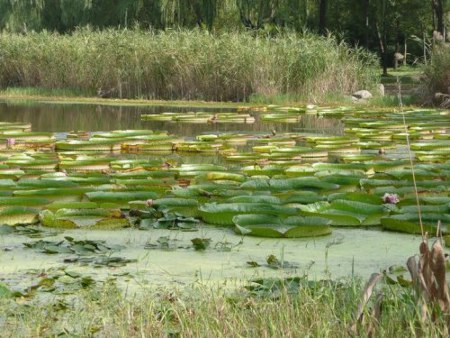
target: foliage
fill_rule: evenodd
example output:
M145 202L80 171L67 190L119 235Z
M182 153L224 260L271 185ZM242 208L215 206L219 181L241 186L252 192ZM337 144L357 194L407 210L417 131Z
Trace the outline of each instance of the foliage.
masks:
M355 2L350 0L329 1L295 0L140 0L32 0L28 1L2 0L0 4L0 30L23 33L46 30L61 33L71 33L78 27L90 26L96 29L141 27L147 29L199 28L211 31L251 31L266 34L275 34L287 28L298 32L307 31L322 33L331 32L347 39L352 45L361 45L373 51L378 49L382 43L381 54L392 64L394 52L403 52L402 48L403 44L412 42L413 35L423 39L432 37L432 31L438 31L443 35L447 25L450 0L433 0L432 4L419 0L368 0ZM422 53L422 46L412 43L408 51L413 57L410 61L427 56Z
M434 94L438 92L446 94L450 94L450 44L437 44L433 50L431 61L425 68L425 82L423 87L429 101L434 98Z

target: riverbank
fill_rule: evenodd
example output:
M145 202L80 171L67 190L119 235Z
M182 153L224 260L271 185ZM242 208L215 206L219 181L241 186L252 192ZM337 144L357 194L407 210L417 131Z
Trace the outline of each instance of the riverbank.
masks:
M68 91L48 90L36 88L9 88L5 90L0 90L0 101L10 101L14 102L25 101L58 104L85 104L94 105L117 106L160 106L183 107L221 108L230 108L234 109L241 107L251 106L251 103L233 102L225 102L207 101L195 100L191 101L187 100L178 100L174 101L160 100L136 99L102 98L94 96L89 96L77 95L76 93Z
M193 108L195 107L209 109L230 109L234 110L239 109L266 109L273 105L291 107L304 106L308 104L314 105L317 102L302 101L298 101L294 98L287 96L281 96L269 98L260 98L256 97L249 101L245 102L190 100L158 100L138 99L102 98L94 96L77 95L72 92L63 92L52 90L45 90L33 88L9 88L5 90L0 90L0 101L13 103L26 102L31 102L47 104L58 104L63 105L68 104L95 105L117 107L150 107L155 106L166 107ZM399 107L398 97L389 94L383 97L381 96L376 96L372 99L362 103L356 104L359 106L379 108L388 107ZM335 95L331 95L321 100L322 104L332 107L337 107L345 105L355 106L350 96ZM403 105L412 107L418 104L418 99L414 96L405 96L403 99Z

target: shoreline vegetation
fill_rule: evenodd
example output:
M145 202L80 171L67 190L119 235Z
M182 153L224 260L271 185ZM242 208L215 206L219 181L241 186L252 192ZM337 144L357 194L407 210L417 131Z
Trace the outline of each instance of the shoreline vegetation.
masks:
M436 93L444 94L447 101L447 107L450 107L450 43L442 43L434 48L431 57L431 62L424 67L424 89L425 103L429 104L432 103L436 104L443 103L442 101L436 100Z
M72 301L63 297L54 297L47 301L18 302L5 296L0 298L0 308L4 314L1 324L5 337L31 336L35 337L78 336L131 337L199 337L203 336L226 337L295 337L302 336L325 337L339 337L351 335L350 329L355 322L356 311L363 295L363 283L358 279L353 278L340 281L323 280L311 281L304 277L295 277L282 280L260 280L250 283L245 287L230 289L229 282L219 285L204 284L200 281L182 288L142 290L142 295L125 295L112 280L99 288L88 288L79 292L79 297ZM412 287L406 288L396 285L383 284L378 291L384 295L382 312L378 322L359 323L356 327L359 336L371 335L368 327L376 328L375 335L382 337L404 336L413 337L418 335L430 337L445 336L447 331L445 317L438 318L431 324L422 323Z
M0 90L0 100L6 102L38 102L52 104L80 104L93 105L116 106L165 106L176 107L229 108L235 108L249 106L253 105L248 102L227 102L205 101L195 100L191 101L187 100L177 100L173 101L163 100L132 99L104 98L93 96L78 96L70 91L59 91L36 88L19 88L9 88L5 90Z
M415 90L413 95L404 95L405 104L438 105L442 103L434 99L437 92L448 96L448 71L450 67L449 44L441 43L434 46L430 61L427 65L414 67L407 66L393 71L392 76L381 78L377 56L361 48L353 48L331 36L326 37L305 33L284 32L274 36L241 32L215 34L200 30L147 31L136 29L113 29L98 31L87 28L80 28L71 34L63 35L47 32L21 34L0 32L0 99L19 99L58 102L90 102L106 104L142 105L166 105L167 101L172 105L222 105L229 107L252 104L294 104L299 102L319 104L350 103L351 93L364 88L375 94L370 104L377 106L399 104L391 94L383 97L377 93L380 82L392 87L392 82L397 76ZM411 74L416 79L411 82Z
M68 35L46 32L22 34L2 33L0 41L0 83L3 90L9 87L33 87L56 90L66 90L86 96L135 99L224 101L245 102L262 96L266 98L281 97L288 100L318 102L324 97L349 95L359 89L374 89L379 81L378 58L361 48L352 48L330 36L324 37L310 34L282 33L275 37L261 36L249 33L229 33L213 34L198 30L182 30L162 32L112 29L97 31L85 28Z

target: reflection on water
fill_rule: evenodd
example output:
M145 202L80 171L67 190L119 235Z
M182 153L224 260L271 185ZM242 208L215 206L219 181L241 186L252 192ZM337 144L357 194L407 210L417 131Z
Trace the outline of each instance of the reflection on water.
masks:
M255 124L228 123L208 124L185 124L169 122L147 121L141 121L140 114L158 113L170 111L174 112L193 111L230 111L230 109L216 108L218 109L207 108L152 106L114 106L83 104L66 104L42 103L19 101L9 102L0 102L0 121L13 122L24 122L31 123L33 131L65 132L74 131L101 131L135 129L165 130L172 134L183 136L193 136L204 133L230 132L229 133L243 132L270 133L274 130L278 132L302 132L332 135L340 135L343 131L342 123L338 119L320 118L314 115L303 115L298 123L262 122L259 117L261 113L257 112L250 112L256 119Z

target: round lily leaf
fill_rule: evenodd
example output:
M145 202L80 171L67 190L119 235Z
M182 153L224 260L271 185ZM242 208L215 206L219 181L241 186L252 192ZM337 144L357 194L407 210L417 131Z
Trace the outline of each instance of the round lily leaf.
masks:
M291 238L312 237L326 235L331 233L330 220L318 217L301 217L297 216L289 217L282 221L279 217L254 214L247 215L239 215L234 217L233 220L235 224L235 230L238 234L262 237L282 238L281 237Z

